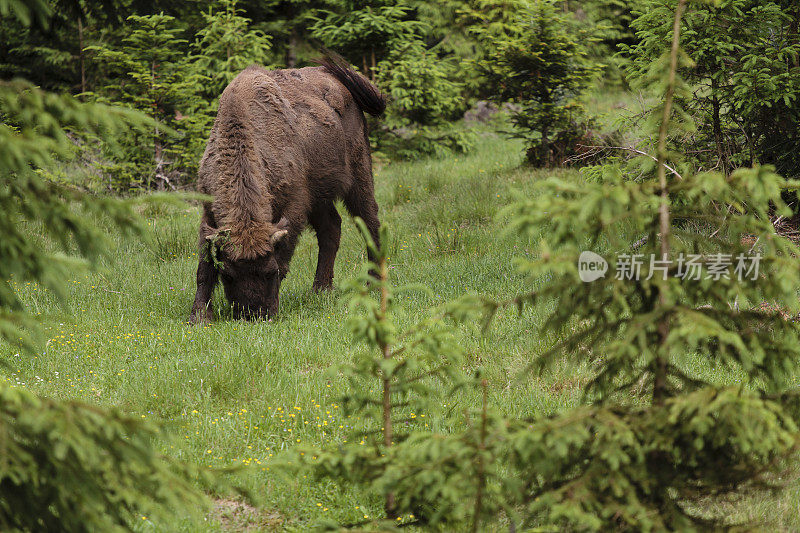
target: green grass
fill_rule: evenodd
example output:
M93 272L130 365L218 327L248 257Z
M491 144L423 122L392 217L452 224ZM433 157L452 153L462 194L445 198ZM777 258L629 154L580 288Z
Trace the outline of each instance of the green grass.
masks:
M344 325L347 314L340 286L365 260L364 248L354 224L346 216L332 293L314 294L310 289L317 259L314 234L304 233L281 291L280 317L271 322L241 322L227 319L220 290L214 300L221 316L211 325L191 327L185 323L193 299L198 208L164 207L146 211L152 234L150 243L114 240L116 261L94 274L77 273L68 283L68 313L49 294L30 284L17 287L28 307L42 316L48 341L36 356L20 355L7 346L0 346L0 355L12 367L7 378L46 396L119 407L136 416L163 421L174 427L175 442L164 444L165 452L208 465L247 465L240 475L242 483L262 498L263 511L240 511L223 501L221 510L205 518L179 517L171 524L154 524L143 518L141 530L184 531L235 529L248 522L264 529L306 529L319 517L348 521L380 514L381 502L352 488L277 475L271 465L296 444L340 443L356 421L343 416L337 399L346 392L345 383L329 370L350 360L357 349ZM531 194L533 184L548 173L521 168L522 145L486 134L473 154L439 160L384 164L375 177L382 222L391 228L391 274L396 284L424 284L432 293L412 292L399 298L398 322L409 326L432 306L474 291L498 298L512 297L533 287L513 269L513 259L530 253L529 243L504 232L504 222L495 216L516 194ZM528 311L502 311L485 333L471 323L460 327L469 367L482 366L489 384L490 402L509 413L548 413L578 403L582 369L563 366L539 378L517 379L518 372L553 340L538 336L535 329L548 309L545 305ZM800 529L796 511L800 498L794 488L777 497L731 506L731 516L774 522L783 529ZM693 369L724 382L735 378L698 361L689 361ZM448 399L449 407L476 406L478 395L466 391ZM576 171L563 173L580 180Z

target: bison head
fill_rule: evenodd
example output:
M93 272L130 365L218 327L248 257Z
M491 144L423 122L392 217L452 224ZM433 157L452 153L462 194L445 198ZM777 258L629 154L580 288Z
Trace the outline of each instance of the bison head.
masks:
M254 319L271 317L277 314L279 301L279 287L285 273L280 271L275 249L280 246L280 242L288 233L288 221L284 218L277 225L271 226L269 230L268 245L261 246L256 253L245 253L227 238L224 232L216 232L207 238L210 242L210 249L214 250L214 261L217 267L227 300L230 302L235 318Z

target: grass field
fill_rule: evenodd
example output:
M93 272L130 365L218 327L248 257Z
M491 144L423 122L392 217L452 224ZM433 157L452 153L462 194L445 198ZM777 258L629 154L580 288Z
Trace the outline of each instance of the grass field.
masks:
M310 290L317 256L314 234L304 233L281 291L280 317L270 322L241 322L228 319L220 290L215 299L219 319L210 325L194 327L185 324L195 289L197 207L162 207L145 210L152 235L150 243L114 240L116 261L94 274L78 273L68 281L68 313L50 295L32 284L17 286L29 308L43 317L48 341L37 356L20 355L5 345L0 352L13 371L9 379L47 396L118 407L133 415L165 422L175 429L175 441L164 445L167 453L212 466L246 465L239 480L262 500L263 509L247 511L226 500L212 514L188 514L168 524L155 524L143 516L141 530L183 531L241 529L248 523L256 529L306 529L320 516L348 522L381 513L381 502L354 489L277 475L270 467L297 443L318 444L342 441L353 422L342 415L338 399L344 392L344 382L329 370L349 361L357 349L344 325L346 314L341 282L352 278L366 257L358 232L346 216L335 274L335 291L317 295ZM519 143L484 133L474 154L445 159L380 165L375 177L382 222L390 227L391 274L396 284L417 283L431 287L431 293L413 292L400 297L398 321L409 325L433 306L472 291L503 299L533 289L533 283L514 272L513 259L530 253L526 242L506 233L497 212L518 194L530 193L533 183L548 174L520 167L523 148ZM547 306L522 312L502 311L484 334L476 324L460 327L469 367L483 367L489 383L490 401L499 408L514 413L548 413L578 402L582 369L563 366L540 378L516 380L518 371L552 341L535 333ZM731 504L731 516L772 522L777 529L800 530L800 497L794 488L775 497ZM736 380L698 361L686 361L695 370L725 382ZM468 391L447 399L451 406L475 406L479 397ZM563 171L578 180L576 171Z

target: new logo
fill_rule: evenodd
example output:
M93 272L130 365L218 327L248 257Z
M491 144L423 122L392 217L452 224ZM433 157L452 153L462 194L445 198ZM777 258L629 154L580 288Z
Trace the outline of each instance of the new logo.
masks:
M608 269L608 262L601 256L591 251L582 251L578 260L578 271L580 279L584 282L592 282L605 276Z

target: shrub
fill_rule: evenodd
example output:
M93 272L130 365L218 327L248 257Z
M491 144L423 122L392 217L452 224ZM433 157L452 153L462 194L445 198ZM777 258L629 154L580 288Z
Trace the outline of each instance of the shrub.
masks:
M119 140L123 148L123 155L105 153L110 162L104 169L114 190L126 192L132 188L175 188L194 180L217 108L219 97L227 84L244 68L253 63L264 63L270 47L270 38L261 32L250 28L251 21L243 16L235 0L220 0L202 14L205 25L196 33L196 42L191 45L179 37L183 31L174 17L162 14L129 17L121 47L106 45L89 47L106 69L110 82L98 91L98 100L124 104L145 113L156 121L149 132L129 132Z
M3 436L3 462L0 468L0 527L6 531L49 531L56 530L76 532L107 531L130 531L132 519L171 520L173 512L193 512L204 507L205 499L191 482L200 472L159 454L155 443L164 436L155 426L125 415L115 410L109 411L75 402L62 403L38 397L23 389L1 384L0 389L0 432Z
M685 48L694 63L682 65L681 75L696 89L679 102L696 123L697 129L678 140L699 167L719 169L727 173L744 165L773 164L779 173L792 177L800 177L800 107L797 100L800 95L800 13L792 1L722 0L715 3L695 6L682 21L682 30L688 37ZM647 0L636 13L638 17L632 23L640 42L623 50L632 60L628 75L635 80L645 78L652 62L657 61L669 38L671 24L665 14L672 9L673 2Z
M412 4L405 2L389 2L369 3L348 1L334 3L335 10L322 12L312 28L314 36L358 66L390 96L384 124L372 129L371 137L377 150L390 156L408 159L422 155L442 155L452 151L463 152L472 148L473 136L464 130L455 128L447 122L464 111L463 86L454 80L457 68L450 59L427 45L426 36L430 28L418 19Z
M177 27L174 17L160 14L128 17L122 47L116 49L104 44L87 48L96 52L96 60L105 65L110 82L99 90L97 100L106 102L121 103L147 114L155 121L149 131L130 131L118 140L123 148L123 157L107 154L114 162L105 169L114 190L126 191L133 187L154 188L173 188L182 174L193 174L200 156L197 150L186 150L187 145L210 124L210 119L198 121L196 116L206 103L197 96L196 89L205 80L192 70L183 50L187 42L179 37L181 29Z
M427 49L421 40L415 39L397 44L386 60L380 62L375 69L377 82L390 98L385 119L380 129L373 133L379 150L403 158L412 158L419 155L441 155L451 152L466 152L473 146L473 136L465 130L454 127L447 122L464 110L463 87L451 80L456 67L440 57L433 51Z
M587 46L593 40L587 31L572 30L569 16L558 9L555 0L544 0L533 3L513 2L513 17L507 14L493 24L472 27L472 32L482 40L489 51L482 64L493 100L510 101L519 104L519 110L511 113L511 121L516 128L513 135L527 140L527 160L538 166L554 166L564 164L565 160L558 156L576 151L576 147L569 144L587 135L595 127L586 117L580 98L582 92L601 67L589 61Z
M197 32L194 48L196 54L193 59L195 68L210 78L210 83L206 84L200 89L200 93L209 101L216 102L227 84L242 70L252 64L267 66L267 55L270 49L270 37L262 32L250 28L251 20L242 16L243 10L239 8L237 0L217 0L214 6L202 13L205 26Z
M463 108L463 101L461 97L461 88L457 83L450 81L455 67L445 60L440 59L435 52L426 49L421 40L415 39L397 44L385 60L378 63L376 80L391 98L393 118L401 124L416 123L422 125L432 125L439 124L455 117Z
M418 38L422 30L422 24L413 17L413 5L405 0L331 0L331 10L320 10L311 29L311 36L319 40L327 47L335 50L340 53L351 63L362 69L363 74L374 80L377 63L384 60L393 47L398 43Z
M479 422L471 424L471 430L451 437L426 430L427 422L442 414L441 399L434 384L441 380L449 390L468 384L460 370L463 353L446 320L471 312L470 307L461 305L446 306L402 332L397 330L394 315L394 293L404 290L391 287L386 251L375 247L362 221L357 220L375 262L364 266L361 276L351 284L349 325L357 342L365 344L370 350L358 356L351 364L338 369L350 383L349 392L341 401L348 414L357 413L370 422L363 427L354 427L346 442L334 448L303 448L298 459L312 474L344 483L356 483L371 490L384 499L385 518L348 524L356 528L368 524L383 529L403 523L456 528L468 523L475 509L472 497L486 489L487 481L494 473L493 450L486 447L489 418L485 397L482 409L477 415ZM480 519L495 511L495 507L488 505L478 511ZM369 284L379 291L379 301L372 299ZM380 242L389 243L388 235L383 228ZM370 271L377 273L378 280L372 279ZM420 418L414 413L426 413Z
M62 403L39 398L26 390L0 383L0 457L0 529L23 531L63 530L72 531L103 531L130 530L133 513L145 513L164 518L166 513L198 506L205 499L192 483L201 472L158 454L154 438L159 434L154 426L121 414L75 403ZM25 310L11 282L33 281L63 297L64 284L78 268L95 265L100 257L109 253L108 241L96 221L105 220L122 233L142 235L144 229L128 203L113 198L97 197L43 177L59 158L68 158L75 152L66 129L80 130L99 136L112 136L125 128L148 128L153 123L135 112L103 105L82 103L71 97L51 94L20 80L0 83L0 210L0 338L33 351L38 322ZM61 253L45 252L22 227L35 223L61 247ZM47 17L42 5L11 2L15 13L24 24L35 16ZM0 11L8 10L8 3L0 1Z
M601 183L575 185L554 178L542 184L539 195L519 201L510 211L514 230L537 233L547 228L536 258L519 263L531 277L550 276L550 282L525 300L555 302L543 329L561 334L561 339L533 365L534 370L547 368L560 358L592 364L592 376L582 389L593 405L535 420L532 426L511 433L511 462L520 476L522 499L529 514L572 528L597 530L612 522L624 530L681 530L731 526L728 516L708 506L718 498L779 486L795 452L799 429L791 415L791 381L800 360L800 327L780 314L758 306L764 299L796 312L798 277L796 245L776 235L768 214L774 205L781 214L789 212L780 192L799 184L783 179L768 168L742 169L732 175L684 172L681 179L666 170L666 157L680 158L668 150L668 138L683 129L670 127L671 117L681 115L673 99L688 89L676 73L681 55L679 25L686 1L679 0L674 14L671 53L652 69L653 81L662 91L657 116L655 165L650 158L640 159L641 182L609 179ZM618 256L610 261L608 275L583 283L577 269L581 251L605 241ZM693 357L732 370L743 382L729 386L691 370ZM737 260L751 269L754 246L741 239L748 234L758 239L758 274L736 275ZM625 273L631 254L641 254L645 260L639 276ZM730 258L729 275L711 276L714 258ZM695 254L705 271L698 276L686 274L685 259ZM624 226L642 237L635 248L620 237ZM707 234L682 230L687 220L712 229Z

